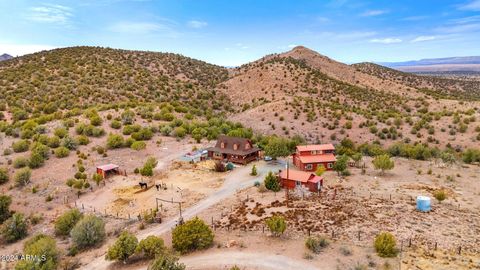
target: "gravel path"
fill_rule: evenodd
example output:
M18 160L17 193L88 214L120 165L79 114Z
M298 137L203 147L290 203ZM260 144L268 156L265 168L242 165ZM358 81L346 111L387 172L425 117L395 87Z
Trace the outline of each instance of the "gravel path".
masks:
M186 265L189 270L202 269L211 269L208 267L215 267L226 266L230 267L236 265L240 267L247 267L248 269L265 270L290 270L294 269L311 270L317 270L319 269L303 261L297 260L281 255L277 255L265 253L250 253L235 251L227 251L225 252L221 252L210 254L203 254L190 256L182 258L180 261Z

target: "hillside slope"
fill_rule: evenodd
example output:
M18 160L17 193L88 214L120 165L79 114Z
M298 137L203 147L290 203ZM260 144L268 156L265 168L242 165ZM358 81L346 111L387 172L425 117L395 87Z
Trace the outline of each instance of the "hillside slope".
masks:
M460 98L469 100L476 99L476 100L480 99L480 81L470 80L457 80L439 77L419 76L414 74L402 72L397 70L371 63L359 63L353 65L358 71L372 75L384 80L392 80L398 83L426 91L433 95L446 98L458 99Z
M175 54L119 50L95 47L73 47L42 52L25 56L8 61L0 63L0 76L1 100L5 100L12 112L16 108L26 109L30 112L41 111L55 111L47 108L69 109L75 107L81 107L99 104L109 104L121 102L146 102L179 101L195 106L199 109L218 108L225 105L223 98L219 97L212 99L215 93L212 89L217 83L226 79L228 74L225 68L213 65L197 60Z
M398 73L379 72L380 68L376 69L369 69L342 64L303 47L298 47L286 53L271 55L233 70L229 79L219 85L219 90L226 94L237 107L237 113L231 116L233 120L242 122L262 133L290 135L299 134L314 142L337 142L344 137L350 137L358 142L369 142L377 140L387 145L400 140L424 142L441 146L450 145L468 146L474 144L480 137L473 128L464 127L465 123L469 123L478 118L478 102L473 101L476 94L468 92L475 83L437 80L433 78L405 75ZM454 85L446 91L444 85ZM459 123L465 117L469 118L463 124Z

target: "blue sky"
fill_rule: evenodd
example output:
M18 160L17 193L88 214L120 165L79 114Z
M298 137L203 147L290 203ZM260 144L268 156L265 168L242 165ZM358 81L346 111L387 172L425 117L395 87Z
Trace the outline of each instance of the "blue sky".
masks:
M400 61L416 59L455 56L480 55L480 0L414 0L391 1L336 0L324 1L302 0L246 0L242 1L226 0L172 0L166 1L144 0L0 0L0 53L19 55L52 48L81 45L103 46L116 48L175 52L217 64L229 66L239 65L259 58L267 54L285 51L297 45L303 45L339 61L350 63L364 61Z

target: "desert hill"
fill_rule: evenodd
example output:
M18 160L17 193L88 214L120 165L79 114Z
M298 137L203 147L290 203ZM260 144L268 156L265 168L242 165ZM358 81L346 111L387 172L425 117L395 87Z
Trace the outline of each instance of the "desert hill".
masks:
M395 141L420 142L443 146L467 147L478 143L480 130L476 122L479 117L479 105L477 101L480 94L477 81L446 79L412 75L373 64L346 65L329 58L307 48L299 46L285 53L268 55L258 60L233 69L229 69L175 54L121 50L93 47L76 47L53 50L20 57L0 63L0 94L6 104L1 104L9 119L22 119L25 113L39 115L67 109L101 105L113 107L126 103L170 102L181 111L199 115L207 115L216 112L265 134L301 135L313 142L337 142L347 136L358 142L376 141L388 145Z
M0 61L3 61L8 60L13 58L14 57L8 54L3 54L1 55L0 56Z
M476 81L461 81L406 74L372 64L348 65L336 61L303 47L297 47L290 51L282 54L270 55L251 63L242 66L232 71L229 79L219 85L219 90L228 95L238 111L231 118L249 125L253 119L258 120L249 126L263 133L288 135L299 134L314 142L337 141L342 137L349 136L355 140L361 142L378 140L382 143L389 144L394 141L403 140L410 142L434 143L440 146L451 145L470 146L478 139L473 127L468 130L458 118L468 117L467 124L478 115L478 103L474 102L478 97Z
M213 99L214 93L211 86L227 78L227 72L224 68L176 54L119 50L94 47L72 47L36 53L0 63L0 84L2 98L8 105L12 111L16 108L50 112L56 110L48 107L64 109L102 104L111 104L121 102L152 102L173 101L194 104L199 109L206 109L225 105L221 98Z

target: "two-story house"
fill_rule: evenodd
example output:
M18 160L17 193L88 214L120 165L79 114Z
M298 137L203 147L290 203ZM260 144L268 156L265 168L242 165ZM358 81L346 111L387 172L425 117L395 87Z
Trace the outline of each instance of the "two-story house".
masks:
M320 145L301 145L296 147L296 151L293 155L293 162L295 166L299 169L303 171L316 171L317 167L321 164L328 170L332 170L334 165L336 161L335 153L335 147L331 144L322 144Z
M231 137L223 135L218 137L216 145L207 149L208 153L208 157L213 159L226 161L236 163L242 164L246 164L259 158L259 153L260 149L254 146L252 142L249 139L237 137Z

